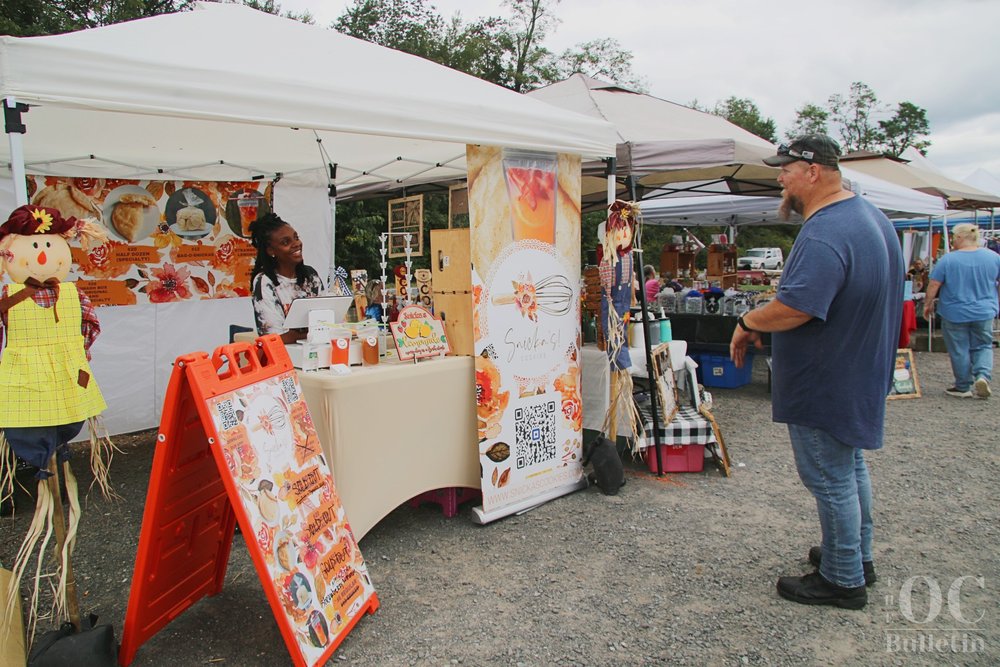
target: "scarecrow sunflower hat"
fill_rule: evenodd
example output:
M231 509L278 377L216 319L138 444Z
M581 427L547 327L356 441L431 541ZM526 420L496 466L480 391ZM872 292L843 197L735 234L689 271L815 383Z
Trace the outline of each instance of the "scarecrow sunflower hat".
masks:
M37 206L23 205L14 210L7 219L0 227L0 240L9 235L57 234L65 236L77 228L79 221L73 216L64 218L57 209Z

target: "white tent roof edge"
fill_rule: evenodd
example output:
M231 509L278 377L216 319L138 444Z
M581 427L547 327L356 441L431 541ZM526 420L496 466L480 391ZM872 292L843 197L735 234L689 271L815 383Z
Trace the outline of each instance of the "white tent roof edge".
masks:
M26 165L38 171L58 169L64 175L131 176L140 173L178 172L199 164L195 177L207 180L245 179L248 165L263 175L327 170L315 141L320 140L331 158L356 185L380 181L401 182L438 169L447 178L465 169L452 161L470 143L578 154L589 159L613 156L618 137L610 123L555 107L418 57L358 40L333 31L231 4L195 3L193 11L179 12L60 35L28 38L0 37L0 95L28 104L24 148ZM0 162L11 161L7 145L0 146Z

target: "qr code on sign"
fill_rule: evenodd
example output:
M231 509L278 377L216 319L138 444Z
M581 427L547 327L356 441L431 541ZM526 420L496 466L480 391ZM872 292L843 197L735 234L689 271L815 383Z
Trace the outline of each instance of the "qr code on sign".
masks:
M515 452L516 468L522 469L532 465L552 460L556 458L556 401L547 401L536 405L517 407L514 412L515 430Z
M239 422L234 409L232 399L228 399L218 403L218 411L221 418L221 430L224 431L228 430L237 426Z
M289 405L291 405L298 401L299 397L297 390L296 391L295 379L291 377L286 377L281 379L281 386L285 399Z

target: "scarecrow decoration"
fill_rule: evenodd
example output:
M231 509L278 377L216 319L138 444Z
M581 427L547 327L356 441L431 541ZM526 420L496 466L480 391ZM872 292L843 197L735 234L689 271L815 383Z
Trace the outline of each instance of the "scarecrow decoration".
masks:
M628 370L631 364L626 332L634 290L633 242L639 230L639 208L637 204L617 199L609 208L609 214L602 243L599 270L602 288L601 309L601 318L607 338L607 350L611 373L610 406L602 429L613 443L617 435L619 408L624 412L634 447L638 447L642 428L641 419L632 400L632 379Z
M70 559L80 517L76 480L68 464L70 440L80 433L84 421L88 421L91 444L91 463L95 482L106 497L115 496L107 481L113 446L106 435L102 437L95 417L107 407L88 364L89 348L101 329L93 307L74 282L65 282L73 261L68 240L78 237L86 251L91 241L102 242L106 239L103 229L92 222L63 216L57 209L27 205L17 208L0 227L0 273L6 271L10 281L0 292L0 332L7 338L0 365L0 496L6 497L13 492L14 458L9 450L37 469L38 498L34 517L14 563L13 580L5 606L10 614L20 583L37 548L33 593L29 605L29 637L34 636L41 579L51 577L54 599L52 615L57 621L68 616L77 631L81 630L78 603ZM55 534L57 573L44 574L45 552ZM64 521L59 482L60 471L64 478L69 504L68 520Z

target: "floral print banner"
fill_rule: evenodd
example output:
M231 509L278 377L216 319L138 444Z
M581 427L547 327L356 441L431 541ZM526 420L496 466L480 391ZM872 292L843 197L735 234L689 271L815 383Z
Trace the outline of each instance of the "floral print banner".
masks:
M489 513L562 488L575 489L582 479L582 403L580 389L580 157L470 145L467 150L471 230L477 408L484 512Z
M58 209L64 216L97 219L106 229L108 238L104 244L84 250L74 241L73 254L74 266L68 279L75 280L95 306L125 305L250 296L250 274L256 252L249 242L249 224L259 215L271 210L273 181L224 182L192 181L162 181L28 176L30 203Z
M206 400L226 465L237 490L246 516L254 531L244 535L248 549L256 550L267 571L259 572L264 587L271 587L305 661L295 663L313 665L324 663L337 638L347 631L375 594L366 566L333 483L333 479L294 370Z

